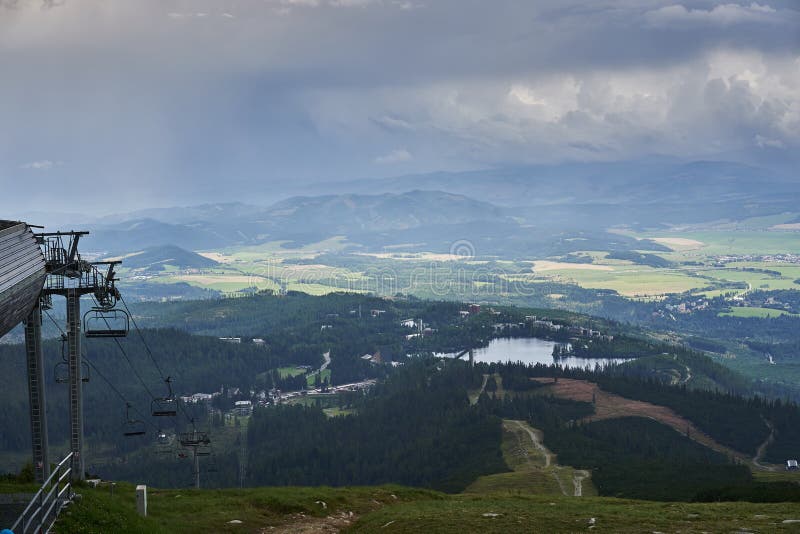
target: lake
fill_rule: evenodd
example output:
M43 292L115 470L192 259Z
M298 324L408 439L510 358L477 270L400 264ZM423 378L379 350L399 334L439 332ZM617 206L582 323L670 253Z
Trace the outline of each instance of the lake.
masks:
M578 368L589 367L593 369L597 364L601 367L614 363L623 363L630 360L619 358L577 358L573 357L561 358L556 362L552 355L554 346L564 344L537 338L496 338L491 340L488 346L474 350L474 361L478 362L491 363L495 362L504 363L509 361L514 362L520 361L527 364L541 364L550 365L558 363L565 367ZM456 354L439 354L443 357L452 357ZM467 359L466 355L462 358Z

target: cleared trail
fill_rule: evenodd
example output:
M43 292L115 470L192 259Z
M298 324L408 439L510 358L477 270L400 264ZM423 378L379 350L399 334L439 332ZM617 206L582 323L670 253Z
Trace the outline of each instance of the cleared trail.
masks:
M485 390L487 384L488 378L491 376L488 374L484 374L483 377L483 381L479 391L478 392L474 397L470 399L472 405L473 405L477 404L478 400Z
M752 462L757 468L768 471L776 471L776 466L762 464L761 461L769 445L773 442L775 430L771 422L762 417L762 419L771 432L764 442L760 444L757 450L756 455L752 458Z
M516 421L512 421L516 426L528 434L535 448L539 450L543 455L545 459L543 467L548 468L551 466L553 454L546 448L542 442L542 433L539 429L534 429L524 424L520 421L514 420Z
M525 461L524 466L518 466L517 471L521 468L527 469L531 472L540 473L540 476L551 477L555 482L560 493L566 496L583 496L583 482L591 477L590 471L574 469L568 466L561 466L556 463L556 455L543 444L543 432L530 426L526 422L517 420L504 420L503 425L506 430L513 433L518 441L521 454ZM537 454L531 454L527 451L535 452ZM568 487L571 480L572 488Z
M755 459L748 455L721 444L700 429L689 420L664 406L626 398L600 389L597 384L584 380L560 378L555 382L550 378L536 378L540 382L550 384L549 388L555 396L585 402L594 402L595 414L584 419L587 422L631 416L649 418L671 427L678 432L687 436L692 440L727 456L736 458L758 470L773 470L773 467L762 464L755 460L760 460L761 456L758 452ZM769 444L770 438L758 448L761 454Z

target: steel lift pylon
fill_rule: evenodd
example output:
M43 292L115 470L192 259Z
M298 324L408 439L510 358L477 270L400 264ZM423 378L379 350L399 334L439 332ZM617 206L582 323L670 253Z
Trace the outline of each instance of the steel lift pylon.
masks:
M127 334L128 317L126 313L113 308L120 296L115 284L116 280L114 269L119 261L91 262L83 260L78 251L79 239L89 232L57 232L35 234L45 256L47 277L39 302L26 320L26 350L28 358L28 377L34 464L37 480L45 480L49 471L46 426L43 362L41 347L41 310L52 307L52 295L59 295L66 298L67 323L66 327L70 429L70 448L72 455L72 480L84 480L85 474L83 431L84 426L82 385L84 380L82 373L84 366L81 354L81 331L82 321L80 301L82 295L93 295L98 306L91 311L102 318L104 312L114 312L114 316L123 315L123 326L108 327L105 337L118 337ZM100 267L107 267L106 272L101 272Z

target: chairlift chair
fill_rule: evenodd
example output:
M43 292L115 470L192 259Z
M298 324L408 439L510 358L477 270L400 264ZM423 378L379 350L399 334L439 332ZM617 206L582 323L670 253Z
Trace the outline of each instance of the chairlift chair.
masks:
M69 371L69 364L65 361L57 363L54 367L54 381L57 383L68 383L70 378ZM85 362L81 362L83 371L81 375L81 381L85 383L90 381L90 373L91 373L89 365Z
M155 398L151 403L151 414L155 417L172 417L177 415L177 401L172 390L171 383L171 377L168 377L164 380L168 388L168 395L165 397Z
M83 328L85 337L90 338L110 338L127 337L130 326L130 318L127 312L123 310L115 308L94 307L83 315Z
M54 370L54 381L57 383L67 383L69 380L69 368L67 362L60 362L55 365Z
M181 433L179 437L179 442L182 447L197 447L210 444L210 439L208 436L207 432L203 432L194 430L190 432Z
M123 427L123 435L127 437L139 436L146 434L145 425L143 421L130 418L130 412L131 404L126 402L126 421Z
M169 436L166 432L162 430L158 430L156 444L155 449L157 454L162 455L172 455L175 451L172 441Z

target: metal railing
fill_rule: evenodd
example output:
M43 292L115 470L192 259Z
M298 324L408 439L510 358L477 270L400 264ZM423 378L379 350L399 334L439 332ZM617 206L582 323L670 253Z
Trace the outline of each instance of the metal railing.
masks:
M28 505L11 528L15 534L40 533L48 533L55 522L62 508L71 501L74 495L71 484L72 463L73 453L69 453L55 468L52 473L33 497Z

